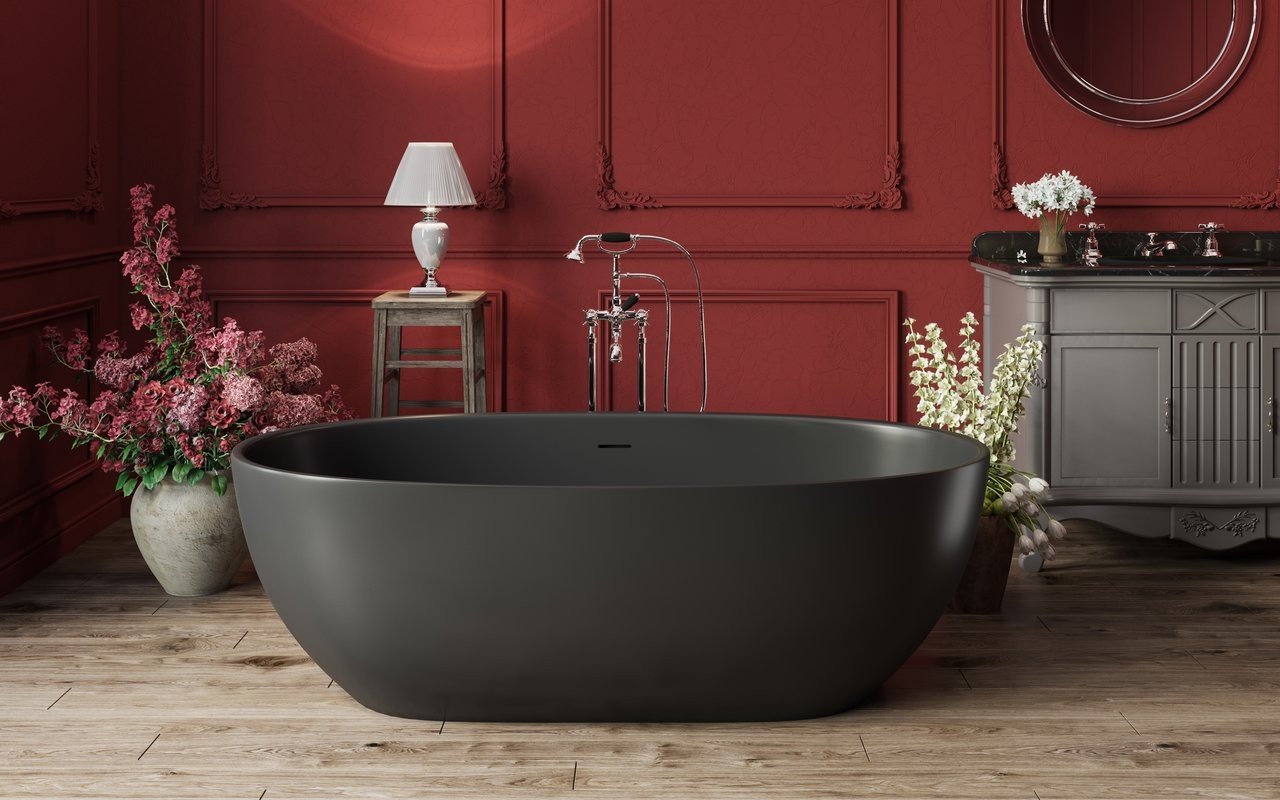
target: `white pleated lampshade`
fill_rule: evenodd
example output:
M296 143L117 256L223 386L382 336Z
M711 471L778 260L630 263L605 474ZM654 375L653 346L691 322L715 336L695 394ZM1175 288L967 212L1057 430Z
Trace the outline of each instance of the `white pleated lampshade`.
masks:
M413 142L408 144L383 205L425 207L470 206L475 204L475 197L452 142Z

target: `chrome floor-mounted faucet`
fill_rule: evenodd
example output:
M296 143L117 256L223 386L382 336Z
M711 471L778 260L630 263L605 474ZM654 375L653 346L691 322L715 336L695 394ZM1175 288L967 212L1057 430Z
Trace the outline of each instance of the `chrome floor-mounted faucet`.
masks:
M620 363L623 357L622 333L625 322L634 322L637 332L638 392L638 411L646 411L646 369L648 310L634 308L640 300L639 293L623 298L620 282L624 279L638 279L656 282L662 290L666 314L664 340L663 383L663 411L669 411L669 387L671 328L671 301L666 282L657 274L621 272L621 256L634 250L641 240L659 241L674 247L686 258L692 270L695 281L702 363L702 390L699 412L706 411L708 390L708 360L705 329L705 309L699 273L695 262L687 250L677 242L663 236L610 232L583 236L566 255L567 259L584 263L585 259L582 249L585 244L595 243L598 249L611 257L611 297L605 308L584 310L588 352L588 411L596 412L598 404L598 328L607 327L609 340L608 357L610 365Z

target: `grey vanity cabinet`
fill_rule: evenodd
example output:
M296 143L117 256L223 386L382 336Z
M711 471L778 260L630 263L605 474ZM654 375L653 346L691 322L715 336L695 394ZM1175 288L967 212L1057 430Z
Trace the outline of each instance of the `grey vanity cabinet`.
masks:
M1053 336L1049 353L1051 402L1050 439L1051 466L1048 472L1055 486L1168 487L1171 471L1170 402L1170 341L1168 336L1135 335L1079 336Z
M1142 537L1177 538L1208 549L1227 549L1257 539L1280 536L1280 268L1257 273L1226 271L1212 275L1110 273L1105 270L1026 268L979 258L973 264L984 275L984 353L996 353L1029 321L1046 343L1043 389L1035 389L1026 401L1027 414L1015 439L1018 467L1044 476L1052 486L1051 502L1059 519L1089 518Z

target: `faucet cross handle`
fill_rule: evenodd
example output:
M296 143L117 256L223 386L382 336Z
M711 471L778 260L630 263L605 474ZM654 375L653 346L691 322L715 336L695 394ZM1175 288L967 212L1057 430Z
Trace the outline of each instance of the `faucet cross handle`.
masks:
M1079 223L1078 227L1083 230L1088 230L1092 231L1101 230L1105 230L1106 226L1105 223L1094 222L1092 221L1087 223Z
M1205 240L1201 255L1208 257L1219 257L1221 254L1218 248L1218 243L1216 237L1216 232L1226 232L1226 228L1218 223L1212 222L1199 224L1198 227L1206 233Z

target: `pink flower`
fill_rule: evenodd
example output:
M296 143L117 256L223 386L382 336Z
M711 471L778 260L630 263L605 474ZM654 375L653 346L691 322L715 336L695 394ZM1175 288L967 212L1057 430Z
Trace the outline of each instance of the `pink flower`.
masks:
M325 412L317 396L304 394L290 394L274 390L267 398L267 414L273 425L284 428L315 423L321 421Z
M144 412L149 412L164 404L167 399L167 395L162 385L158 382L153 380L145 383L138 387L133 399L133 407Z
M13 386L8 396L9 403L8 412L12 420L21 425L30 425L34 418L35 408L31 395L25 388L18 386ZM15 435L19 432L15 430Z
M206 414L206 419L211 426L215 428L225 428L231 425L239 416L238 412L230 405L224 401L218 400L211 404Z
M79 398L78 394L73 389L65 389L63 396L60 400L57 407L50 411L49 416L51 420L56 420L68 418L75 419L82 416L85 405Z
M246 375L232 374L224 378L221 396L221 400L239 412L253 411L261 405L265 397L265 392L260 382L256 379Z
M133 303L130 307L131 322L135 330L140 330L153 322L154 316L151 310L139 303Z
M173 395L169 411L169 418L175 422L182 430L191 431L199 429L208 404L209 392L203 385L188 385L182 380L183 388Z
M112 331L104 336L97 344L96 349L99 354L123 354L126 349L126 345L120 338L118 332Z
M118 410L116 392L109 390L104 390L95 398L89 407L90 414L101 415Z

